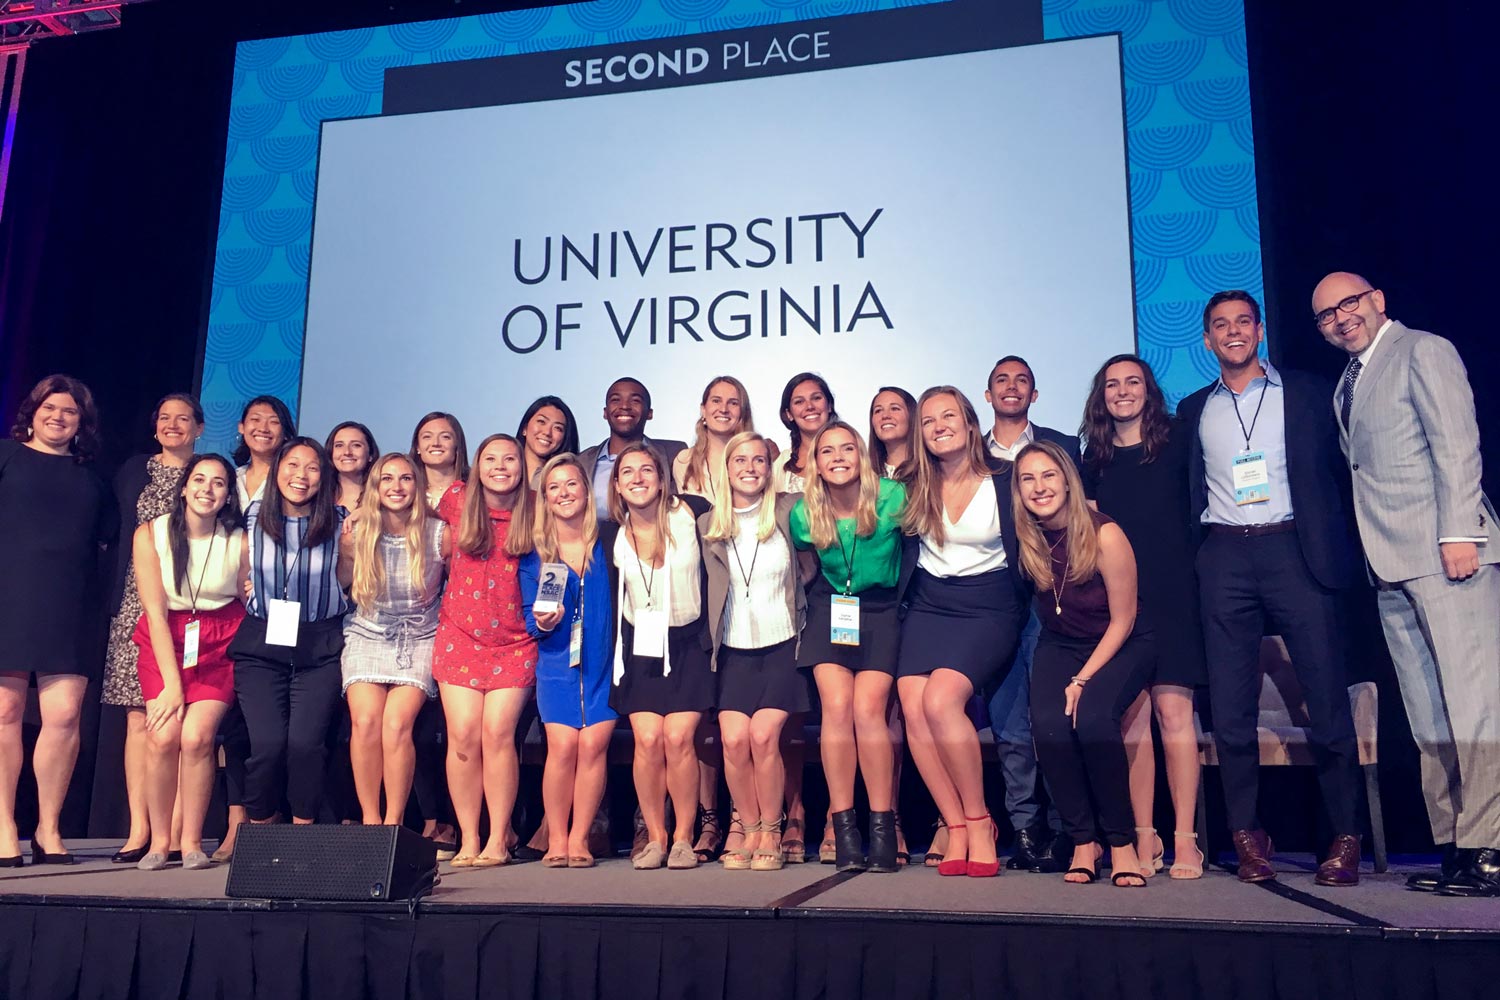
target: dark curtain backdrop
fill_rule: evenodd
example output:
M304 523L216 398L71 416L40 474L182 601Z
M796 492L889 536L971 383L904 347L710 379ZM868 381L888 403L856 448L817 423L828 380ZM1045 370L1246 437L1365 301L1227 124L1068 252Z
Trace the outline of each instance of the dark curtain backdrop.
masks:
M98 395L106 436L105 467L147 446L149 408L160 395L193 386L212 262L235 40L537 5L424 0L299 2L267 0L248 12L230 4L161 0L129 9L122 29L38 45L30 54L0 240L0 408L7 425L22 395L41 375L64 369L86 380ZM1496 495L1497 392L1490 378L1498 352L1487 321L1492 290L1493 174L1488 46L1496 15L1483 3L1370 4L1367 0L1290 4L1246 0L1270 331L1278 363L1336 374L1343 361L1312 329L1308 304L1312 286L1328 269L1358 269L1385 290L1392 315L1453 339L1471 371L1488 458L1486 485ZM1428 847L1409 737L1369 602L1363 601L1355 624L1361 651L1354 672L1382 681L1382 768L1392 848ZM119 716L91 708L85 723L85 746L64 822L69 834L123 834Z

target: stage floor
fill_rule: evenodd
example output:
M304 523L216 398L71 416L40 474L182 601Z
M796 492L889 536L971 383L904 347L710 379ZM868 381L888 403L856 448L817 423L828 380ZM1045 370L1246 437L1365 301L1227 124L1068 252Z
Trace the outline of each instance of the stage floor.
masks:
M779 872L724 871L717 863L689 871L635 871L625 857L606 859L590 870L547 869L535 862L519 862L495 869L452 869L440 863L440 885L418 905L419 912L537 912L678 916L690 913L748 918L843 916L880 919L1018 923L1130 923L1309 933L1375 930L1393 934L1450 935L1500 942L1500 901L1447 898L1404 889L1405 875L1433 859L1393 858L1389 873L1363 872L1359 887L1338 889L1315 886L1311 856L1277 855L1278 881L1256 885L1241 884L1229 871L1210 867L1201 880L1173 881L1162 872L1143 889L1116 888L1104 878L1094 885L1066 885L1060 876L1009 872L996 879L943 878L921 865L919 854L914 865L894 875L838 874L819 864L790 865ZM227 865L201 871L144 872L108 861L118 842L74 841L72 849L85 863L75 866L0 870L0 902L11 904L55 903L174 909L280 909L328 906L343 910L408 910L407 904L318 904L226 898Z

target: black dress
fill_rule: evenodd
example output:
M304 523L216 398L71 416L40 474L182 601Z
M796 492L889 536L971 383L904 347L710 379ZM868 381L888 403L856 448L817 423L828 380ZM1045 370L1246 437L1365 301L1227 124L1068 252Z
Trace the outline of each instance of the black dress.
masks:
M46 454L9 440L0 442L0 568L0 634L6 670L46 674L94 675L101 665L103 574L102 549L117 539L119 516L109 488L88 466L79 464L71 457Z
M1193 687L1206 685L1207 680L1188 486L1188 448L1193 433L1180 422L1174 421L1166 447L1152 462L1142 462L1144 446L1116 447L1109 463L1098 469L1085 457L1082 472L1086 492L1102 512L1113 518L1131 543L1137 561L1141 614L1155 638L1157 666L1152 683Z

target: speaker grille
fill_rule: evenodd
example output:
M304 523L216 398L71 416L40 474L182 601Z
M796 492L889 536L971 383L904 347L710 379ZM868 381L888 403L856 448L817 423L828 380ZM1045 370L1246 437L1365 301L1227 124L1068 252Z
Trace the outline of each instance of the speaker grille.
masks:
M405 828L381 826L291 825L244 825L240 827L225 893L230 897L343 901L381 901L423 894L436 867L435 846Z

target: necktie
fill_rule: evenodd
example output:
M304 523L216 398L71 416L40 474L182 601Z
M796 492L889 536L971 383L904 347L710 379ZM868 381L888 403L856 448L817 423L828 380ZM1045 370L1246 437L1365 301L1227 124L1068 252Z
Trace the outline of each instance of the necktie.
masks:
M1343 381L1343 398L1341 412L1342 422L1346 430L1348 430L1355 385L1362 367L1362 362L1356 358L1352 360L1346 371Z

